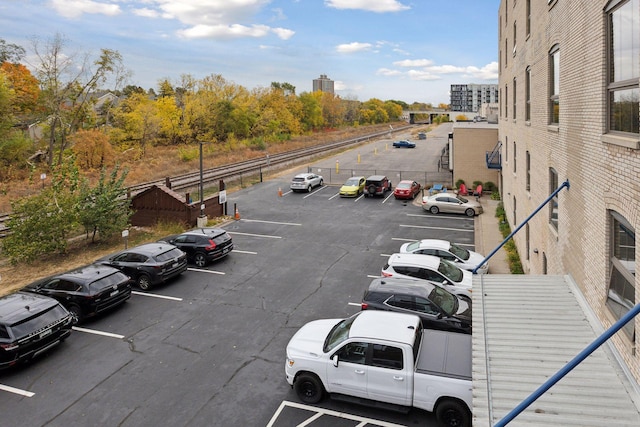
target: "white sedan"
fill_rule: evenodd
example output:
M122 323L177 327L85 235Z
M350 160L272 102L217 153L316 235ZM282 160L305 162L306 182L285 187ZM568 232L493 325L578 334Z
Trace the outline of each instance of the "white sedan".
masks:
M430 255L436 256L451 262L455 265L462 269L472 271L481 264L485 257L477 252L470 251L446 240L434 239L423 239L418 241L403 244L400 249L400 253L408 253ZM476 272L480 274L484 274L488 272L488 262L485 262Z

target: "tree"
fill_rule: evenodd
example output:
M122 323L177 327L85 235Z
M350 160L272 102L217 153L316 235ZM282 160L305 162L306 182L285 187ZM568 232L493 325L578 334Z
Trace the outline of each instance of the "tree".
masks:
M114 151L106 134L95 129L89 130L80 130L70 137L73 143L73 151L75 155L77 165L86 170L99 169L103 168L112 164L114 157Z
M108 238L127 227L131 214L130 203L123 183L129 171L125 170L118 176L120 168L117 164L107 178L106 168L102 169L99 179L95 187L91 187L86 179L81 185L77 205L77 214L78 222L83 226L87 236L91 233L91 242L95 242L97 233L103 238Z
M0 39L0 64L5 63L3 62L17 63L24 57L25 53L25 49L19 45L13 44L7 44L4 39Z
M42 256L55 253L59 254L66 252L69 233L76 225L76 205L79 174L72 157L53 169L52 185L36 195L16 200L12 204L12 213L7 225L13 232L2 240L3 250L13 264L22 261L30 261Z
M53 164L54 151L58 151L58 163L62 162L63 151L67 148L69 135L77 130L79 125L86 116L93 100L90 94L106 83L108 79L112 79L116 90L130 74L124 70L121 56L117 51L102 49L98 58L91 63L88 53L77 62L75 55L67 55L63 52L67 41L59 34L57 34L42 46L36 38L33 42L33 48L38 62L35 66L36 70L36 75L40 82L42 90L43 113L48 122L49 167Z
M322 92L318 91L314 92L303 92L299 97L302 107L301 122L305 131L315 130L321 128L324 124L324 119L322 113L322 109L321 102Z
M10 86L13 91L12 110L14 115L18 118L24 121L25 117L34 113L38 102L40 91L38 81L24 65L7 62L0 64L0 71L4 73Z

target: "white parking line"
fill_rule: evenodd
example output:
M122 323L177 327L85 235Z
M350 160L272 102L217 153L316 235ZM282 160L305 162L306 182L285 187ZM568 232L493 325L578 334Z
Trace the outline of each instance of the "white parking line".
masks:
M368 278L381 278L381 275L367 275Z
M361 307L361 303L355 303L349 302L348 305L352 306L356 306Z
M235 250L234 248L233 253L236 253L251 254L256 255L257 253L258 252L249 251Z
M451 216L444 216L429 214L429 217L435 219L451 219L469 221L474 221L474 218L467 217L465 216L452 214ZM406 216L421 217L423 218L427 215L423 214L411 214L407 213Z
M126 336L117 334L90 329L74 326L71 328L75 331L88 333L103 336L120 339L122 339Z
M20 395L27 397L31 397L35 395L35 393L20 389L5 385L1 384L0 385L0 390L6 391L12 393Z
M226 273L218 271L212 270L203 269L191 268L187 268L188 271L193 271L205 273L216 274L221 275L225 275Z
M288 401L283 401L267 425L267 427L273 427L281 413L286 407L294 408L309 411L314 413L311 417L299 424L297 424L297 427L307 426L321 416L324 415L360 422L355 426L364 426L368 424L384 427L405 427L405 426L398 424L383 421L370 418L357 416L322 408L302 404Z
M285 225L300 226L303 224L297 223L280 222L261 220L255 220L245 219L244 222L254 222L272 224L281 225ZM232 231L228 231L229 233L233 233Z
M182 298L153 294L144 292L132 291L131 293L135 295L164 299L166 299L176 301L180 301L184 300Z
M390 192L389 196L388 196L384 199L382 203L383 203L383 204L393 196L393 192Z
M329 200L331 200L336 197L339 196L339 193L337 193L335 194L328 199Z
M261 237L278 239L282 238L281 236L263 235L259 234L247 233L242 233L230 231L227 232L233 235L240 235L257 237Z
M427 226L407 225L400 224L399 227L410 228L430 229L439 230L455 231L466 232L474 232L474 230L473 229L467 230L456 228L451 228L437 227Z
M328 187L326 186L324 186L310 193L303 197L304 198L310 197L312 195L318 192L323 190L324 189Z

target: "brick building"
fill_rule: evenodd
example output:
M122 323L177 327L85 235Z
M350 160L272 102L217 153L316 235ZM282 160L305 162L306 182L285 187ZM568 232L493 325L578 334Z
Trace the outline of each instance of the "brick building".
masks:
M561 190L514 238L526 273L533 275L565 275L576 284L586 302L606 330L639 302L640 285L635 273L637 246L635 230L640 227L640 154L639 111L640 87L640 2L636 0L547 0L502 0L499 9L499 124L498 137L501 143L502 171L502 199L511 229L521 223L567 179L571 187ZM612 338L617 353L636 380L640 382L640 358L636 349L640 315Z

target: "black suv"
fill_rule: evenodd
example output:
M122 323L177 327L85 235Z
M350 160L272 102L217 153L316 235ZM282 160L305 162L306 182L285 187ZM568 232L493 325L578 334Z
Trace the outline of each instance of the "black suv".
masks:
M107 265L118 269L133 279L141 290L149 290L153 286L167 281L183 273L187 268L187 258L185 253L176 247L170 244L162 242L150 243L124 250L97 260L95 264Z
M370 309L400 312L416 314L420 317L424 328L471 334L472 321L471 304L452 294L446 290L427 281L396 278L379 278L372 281L367 291L365 291L361 305L362 310Z
M12 367L20 362L29 360L50 349L65 340L71 334L72 317L66 309L55 299L27 292L17 292L0 298L0 369Z
M177 247L181 250L186 253L189 260L199 267L203 267L210 262L228 255L233 249L233 242L231 237L224 229L218 228L203 228L189 231L178 235L168 236L162 240Z
M115 268L104 265L88 265L74 270L41 279L26 286L23 290L48 296L56 299L61 302L73 317L74 324L81 323L86 317L90 317L124 303L131 297L131 278Z
M367 178L365 182L364 195L365 197L383 195L388 191L392 191L392 186L391 182L386 176L382 175L374 175Z

